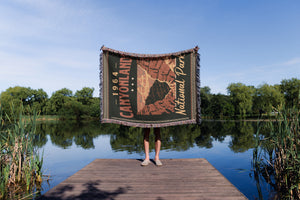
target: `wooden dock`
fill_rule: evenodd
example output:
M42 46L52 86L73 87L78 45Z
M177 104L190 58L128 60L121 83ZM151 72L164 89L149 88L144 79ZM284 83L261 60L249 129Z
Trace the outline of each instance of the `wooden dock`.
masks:
M233 200L248 199L235 187L217 170L205 159L165 159L161 160L164 166L158 167L153 163L144 167L140 166L141 160L127 159L97 159L46 193L40 199L53 200L106 199L127 200L152 199L156 200L179 199L189 200L198 199L212 199Z

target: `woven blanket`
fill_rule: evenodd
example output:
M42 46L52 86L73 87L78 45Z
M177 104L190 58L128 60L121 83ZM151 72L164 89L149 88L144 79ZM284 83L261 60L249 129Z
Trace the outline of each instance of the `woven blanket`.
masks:
M200 123L201 119L200 114L200 71L198 47L191 49L174 53L164 54L140 54L123 52L111 49L103 46L101 49L100 62L100 97L101 119L101 123L115 123L130 126L149 128L150 127L161 127L188 124Z

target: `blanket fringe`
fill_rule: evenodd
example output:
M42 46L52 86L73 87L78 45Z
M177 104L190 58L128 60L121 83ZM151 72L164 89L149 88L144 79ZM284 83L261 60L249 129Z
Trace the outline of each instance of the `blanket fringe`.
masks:
M193 52L196 53L198 52L198 46L194 47L194 48L181 51L172 53L160 54L142 54L126 52L116 50L109 48L108 48L103 45L101 48L102 51L108 51L113 53L123 55L121 56L126 56L138 58L146 58L144 57L150 58L154 58L169 57L176 56Z
M188 120L176 122L160 123L151 123L153 124L147 123L141 123L125 121L118 120L112 119L105 119L101 122L104 123L113 123L125 126L139 127L144 128L158 128L162 127L175 126L189 124L197 124L196 120Z
M100 123L102 122L103 116L103 94L104 96L103 91L103 67L104 69L103 64L103 50L100 54L99 62L100 60L99 73L100 81L99 85L99 89L100 105Z
M196 120L197 124L200 124L201 122L201 105L200 88L201 84L200 79L200 55L201 54L197 53L196 66L196 75L197 91L197 101L196 99L197 103L196 102L197 106L197 113Z

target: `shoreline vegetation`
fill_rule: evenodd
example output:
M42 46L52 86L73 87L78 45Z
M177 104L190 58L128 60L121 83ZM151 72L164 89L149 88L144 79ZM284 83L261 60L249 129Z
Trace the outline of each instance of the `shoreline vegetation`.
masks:
M59 120L59 116L51 115L40 115L42 116L38 116L36 119L36 121L55 121Z
M8 115L2 111L1 104L0 105L0 170L0 199L31 199L36 196L39 196L41 187L43 174L42 173L43 157L34 145L33 142L35 135L37 114L33 111L30 116L24 117L23 107L22 106L19 114L8 117ZM14 112L13 105L10 110ZM6 121L3 121L5 117Z
M260 131L267 131L258 129L255 138L256 145L253 151L253 158L252 165L254 176L258 183L261 178L265 180L277 193L274 197L274 199L300 199L300 154L299 150L300 144L300 113L299 109L293 108L288 109L280 109L278 113L279 113L275 121L270 121L267 129L268 135L261 139ZM261 197L262 197L262 192L260 186L256 185Z

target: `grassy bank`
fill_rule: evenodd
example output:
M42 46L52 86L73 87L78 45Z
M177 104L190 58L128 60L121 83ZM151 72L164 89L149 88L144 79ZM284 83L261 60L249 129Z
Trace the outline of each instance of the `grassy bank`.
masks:
M42 169L43 159L37 150L33 145L33 141L37 116L34 112L29 116L24 117L22 110L19 114L9 118L6 116L6 121L4 121L5 113L2 113L1 106L0 104L0 173L0 199L31 199L35 196L37 196L41 187L42 179Z
M40 115L35 119L38 121L55 121L59 120L59 116L55 115Z
M71 121L69 120L73 121L72 120L78 121L78 118L77 120L75 116L62 117L58 115L39 115L36 117L36 121L40 122L47 121L60 121L58 120L62 121L66 120ZM99 117L83 116L79 121L93 121L98 120L99 122ZM27 116L22 117L28 120L31 116L27 115L29 116Z
M253 164L254 174L257 180L261 176L271 185L277 193L277 196L273 199L300 199L300 119L299 121L300 111L296 109L289 109L285 110L281 110L278 114L277 121L270 121L268 129L269 135L264 138L259 138L259 131L256 135L256 147L253 152Z

